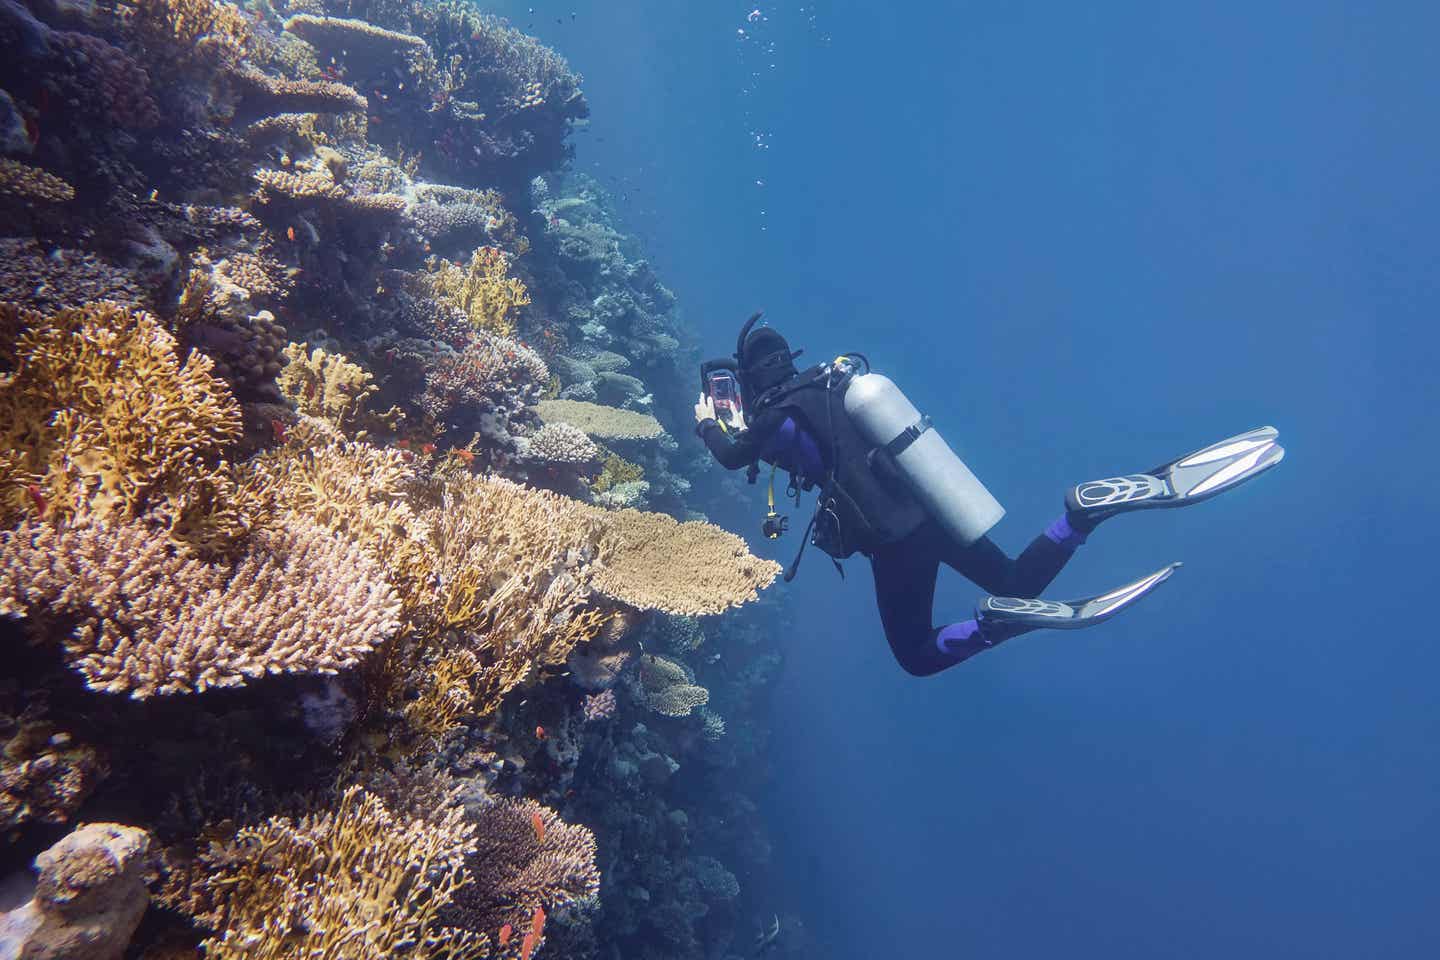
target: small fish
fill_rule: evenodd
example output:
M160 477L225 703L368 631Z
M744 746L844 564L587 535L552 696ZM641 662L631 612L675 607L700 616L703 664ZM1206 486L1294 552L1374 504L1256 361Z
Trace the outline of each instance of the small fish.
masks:
M273 418L270 422L270 425L275 438L279 442L284 442L286 439L286 427L283 421L277 418Z
M396 441L396 445L402 449L408 449L410 445L410 441L407 439L401 439Z
M500 927L498 941L500 946L506 946L512 937L513 929L511 923L505 923Z
M37 515L43 518L48 505L47 501L39 485L31 483L27 486L26 491L32 500L36 509Z
M432 443L424 443L421 448L421 452L427 456L433 454L436 449L436 445Z
M542 741L546 739L546 732L543 726L536 725L535 734L536 738Z
M451 451L457 458L468 465L473 464L475 457L474 452L466 449L456 449Z
M531 823L536 835L537 843L543 843L545 834L545 830L544 823L539 813L536 812L531 814Z
M288 226L286 232L287 238L292 242L294 242L296 238L296 234L295 230L293 226Z
M521 960L529 960L540 940L545 923L546 915L542 907L536 907L532 919L531 929L526 935L522 943Z
M380 125L382 122L381 117L373 115L369 117L369 122L376 125Z

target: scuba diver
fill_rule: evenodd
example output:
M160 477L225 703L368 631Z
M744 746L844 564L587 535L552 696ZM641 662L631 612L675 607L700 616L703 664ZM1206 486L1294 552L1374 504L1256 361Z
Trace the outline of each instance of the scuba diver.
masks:
M786 531L789 519L775 511L775 471L789 473L788 495L799 505L801 492L818 489L816 508L784 580L794 578L807 543L827 552L843 577L839 561L859 552L870 558L881 621L894 657L907 672L930 676L1023 633L1045 628L1083 628L1105 621L1149 593L1181 566L1177 562L1101 595L1066 601L1037 599L1100 522L1131 510L1188 506L1229 490L1278 464L1285 455L1273 427L1263 427L1219 442L1147 471L1081 483L1066 492L1064 511L1013 560L986 535L1005 510L888 377L871 372L865 356L854 352L802 371L793 363L800 354L756 313L742 327L733 357L708 361L701 366L702 391L695 407L696 433L726 469L747 468L750 483L756 482L762 461L770 466L769 509L762 530L772 540ZM936 577L943 562L991 594L978 601L973 618L936 627L932 622Z

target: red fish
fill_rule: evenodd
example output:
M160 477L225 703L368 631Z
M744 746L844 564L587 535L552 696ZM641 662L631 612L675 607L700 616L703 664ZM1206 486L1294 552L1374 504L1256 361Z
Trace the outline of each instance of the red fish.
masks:
M286 232L287 238L292 242L294 242L296 238L295 230L293 226L288 226Z
M536 835L537 842L543 842L545 835L545 829L543 820L538 812L531 813L531 823Z
M432 443L424 443L421 448L421 452L426 455L430 455L434 453L436 449L436 445Z
M29 484L26 489L27 492L35 506L38 516L43 517L48 505L47 501L39 485L37 484Z
M398 446L402 449L408 449L410 446L410 441L407 439L401 439L396 441L397 446Z
M467 464L473 464L475 457L474 452L466 449L455 449L451 451L456 457Z
M500 928L498 941L500 946L506 946L512 937L513 929L511 923L506 923Z
M536 738L543 741L546 737L546 732L543 726L536 725L535 734Z
M283 421L276 418L270 420L270 425L275 438L279 442L284 442L286 439L286 427Z

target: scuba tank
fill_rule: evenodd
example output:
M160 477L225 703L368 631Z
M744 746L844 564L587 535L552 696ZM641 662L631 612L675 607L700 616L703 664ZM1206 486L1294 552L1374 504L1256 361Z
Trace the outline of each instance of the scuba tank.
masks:
M844 409L861 435L876 448L869 456L889 463L929 515L960 543L968 546L986 533L1006 513L1001 505L934 429L929 417L923 417L890 378L868 371L850 378L844 394Z

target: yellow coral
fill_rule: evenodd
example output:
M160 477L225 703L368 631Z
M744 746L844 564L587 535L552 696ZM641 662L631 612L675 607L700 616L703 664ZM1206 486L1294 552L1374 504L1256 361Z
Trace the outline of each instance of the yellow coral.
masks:
M623 458L612 452L608 452L599 475L591 484L591 489L598 493L603 493L620 484L643 480L644 472L642 467Z
M431 282L435 296L449 301L464 312L475 327L507 337L513 335L520 308L531 302L526 286L521 280L507 276L510 265L508 256L499 248L486 246L476 250L466 268L442 259L432 263Z
M542 401L535 406L538 417L545 423L560 422L568 423L582 430L593 438L605 440L641 440L658 438L664 429L652 415L581 401L555 399Z
M296 344L292 342L282 351L288 362L277 378L277 386L302 415L326 419L342 430L354 429L360 421L366 402L378 389L368 371L339 354L331 354L318 347L307 354L308 344Z
M781 569L780 564L751 555L743 539L709 523L694 521L681 523L666 515L629 509L610 512L595 510L607 529L602 541L602 562L594 576L594 585L605 595L640 609L657 609L671 614L692 615L716 614L757 597L757 591L770 584Z
M27 165L8 158L0 158L0 193L17 197L24 200L37 200L51 203L68 201L74 198L76 192L66 181L39 168Z
M0 378L0 514L13 522L19 514L68 515L86 500L102 515L115 511L131 517L148 510L164 516L174 534L201 545L216 545L239 537L250 527L251 490L237 482L219 456L241 432L240 410L224 383L212 375L213 361L194 351L182 363L175 354L176 341L150 314L111 303L99 303L46 316L0 304L0 361L12 371Z
M274 817L202 852L190 870L172 873L169 900L218 933L201 945L208 960L296 960L301 957L364 960L403 956L423 960L481 960L491 955L487 936L441 926L440 913L470 880L463 859L475 849L474 829L457 806L435 811L423 819L394 813L378 797L355 785L344 791L333 809L317 811L301 818Z

